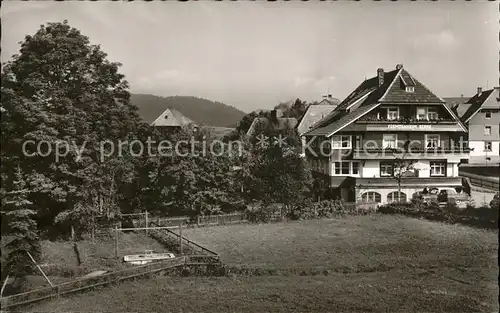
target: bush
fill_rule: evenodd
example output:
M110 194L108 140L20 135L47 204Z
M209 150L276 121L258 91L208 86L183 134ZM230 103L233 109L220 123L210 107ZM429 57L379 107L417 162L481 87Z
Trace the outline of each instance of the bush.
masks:
M308 199L297 205L292 207L287 216L291 219L296 220L300 220L322 218L329 218L337 216L354 215L362 215L371 213L377 211L376 205L370 204L357 204L345 203L341 200L325 200L318 202L313 202L309 199Z
M477 208L472 205L468 205L466 209L459 209L455 203L449 203L444 207L440 207L438 203L425 204L418 200L407 203L392 203L379 207L379 212L386 214L401 214L416 217L423 217L430 220L443 221L454 223L458 222L470 225L489 228L496 228L499 217L499 212L498 208L492 208L484 206Z
M491 200L489 205L490 205L491 208L497 210L497 211L500 210L500 194L498 191L494 196L493 200Z
M270 204L256 203L248 206L245 212L246 219L251 222L257 223L262 222L266 223L271 221L280 220L282 216L286 216L286 211L281 204Z

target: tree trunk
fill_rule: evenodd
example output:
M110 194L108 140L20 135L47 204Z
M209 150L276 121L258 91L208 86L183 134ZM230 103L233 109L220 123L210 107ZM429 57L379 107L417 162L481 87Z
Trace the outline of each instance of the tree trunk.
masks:
M397 196L398 198L397 202L400 203L401 201L401 196L400 198L401 190L401 179L399 179L398 182L398 192Z

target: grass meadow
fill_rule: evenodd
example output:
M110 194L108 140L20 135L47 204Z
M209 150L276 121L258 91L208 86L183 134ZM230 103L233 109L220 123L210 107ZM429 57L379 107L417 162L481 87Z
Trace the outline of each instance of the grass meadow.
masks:
M220 253L224 262L230 265L262 268L270 271L262 276L190 277L185 278L160 276L123 283L112 287L66 297L50 302L36 305L32 312L48 311L53 312L83 311L130 312L252 312L276 311L329 312L498 312L498 232L397 216L374 215L270 224L221 226L184 230L183 235ZM310 269L320 270L311 274Z

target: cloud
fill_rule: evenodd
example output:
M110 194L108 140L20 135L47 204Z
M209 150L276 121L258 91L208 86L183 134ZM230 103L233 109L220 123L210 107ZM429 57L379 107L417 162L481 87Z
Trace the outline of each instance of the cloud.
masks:
M8 15L11 15L16 13L31 12L41 9L45 9L51 6L51 3L38 1L3 1L2 4L1 14L3 18Z
M300 87L316 85L329 84L334 80L336 79L336 77L332 75L331 76L327 76L318 78L310 77L296 77L294 80L294 86L296 87Z
M166 69L149 75L140 77L136 82L138 87L142 88L169 87L178 87L183 86L189 83L193 83L199 80L199 75L185 71L183 71L176 69Z
M415 48L435 49L436 48L443 49L447 49L454 48L460 44L460 41L451 30L443 30L436 33L430 33L426 34L416 37L411 38L410 40Z

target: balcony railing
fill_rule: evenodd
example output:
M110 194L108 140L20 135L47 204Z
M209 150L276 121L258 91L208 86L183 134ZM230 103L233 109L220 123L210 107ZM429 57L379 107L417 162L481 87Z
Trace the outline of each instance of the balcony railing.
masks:
M358 159L392 159L396 158L415 159L432 159L438 157L438 158L449 157L464 159L469 159L469 153L473 149L456 147L457 148L434 148L430 149L414 148L406 150L402 149L391 149L369 148L362 148L354 149L353 158Z
M416 124L435 124L439 123L450 124L456 123L456 121L452 119L448 118L426 119L418 119L415 117L399 117L395 119L389 119L384 116L379 117L375 116L364 116L357 121L363 123L393 123Z

